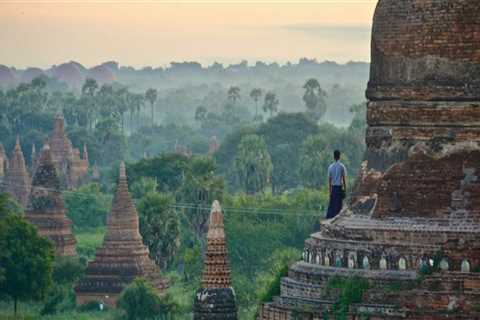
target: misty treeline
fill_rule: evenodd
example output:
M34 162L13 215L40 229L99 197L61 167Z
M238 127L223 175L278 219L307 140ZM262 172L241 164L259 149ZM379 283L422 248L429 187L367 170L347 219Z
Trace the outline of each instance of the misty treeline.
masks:
M101 175L100 181L66 192L64 197L78 242L77 249L81 259L74 264L56 262L54 273L71 267L76 270L75 279L54 283L45 299L39 302L48 313L82 312L74 304L72 288L103 239L106 217L109 212L120 160L126 159L130 190L139 212L141 233L152 257L173 282L169 295L176 319L191 319L193 295L200 283L209 209L215 199L223 205L234 284L240 309L240 319L252 319L259 303L268 300L273 293L272 285L285 265L299 259L305 238L317 229L328 201L326 172L334 149L341 149L350 177L354 176L362 160L364 149L365 107L362 88L354 83L365 83L363 77L367 72L364 64L339 65L305 60L296 65L258 64L254 66L242 64L225 68L219 65L203 68L196 63L174 64L168 69L148 69L139 70L109 65L117 80L109 85L87 77L76 87L67 86L56 78L44 75L0 92L0 137L8 153L12 149L16 135L20 135L24 152L29 163L32 143L39 149L51 132L55 114L62 113L66 122L67 134L76 148L87 144L91 165L97 162Z

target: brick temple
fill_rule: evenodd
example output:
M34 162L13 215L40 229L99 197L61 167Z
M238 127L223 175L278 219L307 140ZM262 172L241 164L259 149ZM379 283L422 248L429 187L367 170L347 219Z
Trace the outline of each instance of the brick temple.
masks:
M150 282L160 295L168 288L168 281L161 277L160 268L150 259L148 248L143 244L141 235L139 231L139 218L132 199L128 189L126 171L123 161L120 166L120 171L117 189L110 214L107 219L107 231L102 246L97 249L95 259L88 264L85 276L78 284L75 289L78 304L84 304L90 301L101 301L107 305L114 306L123 289L137 277L143 278Z
M26 166L24 156L21 147L20 143L20 139L17 135L16 143L8 164L8 168L5 175L2 187L3 191L7 193L15 200L24 208L28 207L27 206L31 187L31 179Z
M209 222L207 237L207 248L205 254L204 269L203 273L202 286L196 293L194 304L194 320L237 320L237 309L235 301L235 293L231 285L231 279L224 227L224 220L222 210L218 201L215 201L212 206Z
M89 166L87 149L84 144L83 157L80 153L80 150L73 147L71 142L65 132L64 118L60 115L56 115L54 122L54 130L50 137L50 143L53 160L61 178L62 186L67 189L73 189L79 187L87 178Z
M322 222L321 231L306 239L303 260L290 267L288 274L281 282L281 294L261 309L258 319L324 319L324 315L331 314L339 293L326 290L334 277L365 279L368 284L361 302L349 306L347 319L359 319L359 315L372 319L413 319L417 320L480 319L480 0L379 0L373 22L371 73L367 91L368 105L365 161L353 191L349 205L333 220Z
M56 256L76 256L76 251L75 247L76 241L71 230L72 222L66 216L66 210L61 191L60 184L60 180L57 174L52 158L49 145L45 144L44 148L40 155L37 168L32 182L32 186L26 217L29 222L36 226L40 235L47 237L54 243Z

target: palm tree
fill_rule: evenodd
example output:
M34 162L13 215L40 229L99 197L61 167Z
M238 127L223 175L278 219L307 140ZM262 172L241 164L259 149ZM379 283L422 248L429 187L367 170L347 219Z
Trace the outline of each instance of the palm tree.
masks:
M151 88L147 90L145 94L145 99L150 103L151 109L151 114L152 128L153 130L154 122L154 105L157 99L158 95L158 93L156 89L153 89Z
M303 99L306 105L308 111L317 121L325 114L326 110L326 104L324 98L326 95L325 91L322 89L319 83L316 79L312 78L307 81L303 87L305 89L305 93Z
M235 86L233 86L229 88L228 93L228 99L232 101L235 104L236 101L240 99L240 88Z
M271 92L268 92L265 96L265 98L263 108L264 112L270 112L270 117L272 117L274 112L277 112L278 110L279 101L276 96L275 93Z
M261 88L255 88L251 91L250 96L253 100L254 100L256 109L255 110L255 119L257 119L258 113L258 102L263 93Z

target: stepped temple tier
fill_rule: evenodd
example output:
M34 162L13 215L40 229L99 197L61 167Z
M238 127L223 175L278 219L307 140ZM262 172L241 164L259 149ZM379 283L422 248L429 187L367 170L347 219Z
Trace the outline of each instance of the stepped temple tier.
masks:
M220 320L237 319L237 310L235 300L235 293L231 285L231 280L224 228L224 222L222 210L218 201L215 201L212 206L209 223L209 227L207 235L207 247L205 255L204 269L202 283L202 288L197 291L194 303L194 320Z
M290 267L288 276L281 280L281 295L262 307L259 319L322 319L334 309L339 294L326 289L332 284L332 279L365 279L362 302L349 305L348 319L358 319L360 315L373 319L437 319L480 319L480 193L480 1L466 0L380 0L377 5L373 24L371 73L367 91L368 105L367 153L348 206L337 218L322 223L321 231L312 235L305 243L304 259Z
M58 115L55 119L54 124L54 130L50 138L50 143L53 160L60 175L61 181L63 186L68 189L72 189L81 185L87 178L88 170L89 166L87 149L85 145L84 146L83 157L81 157L79 149L73 147L71 142L66 135L64 125L64 120L62 116Z
M27 206L30 193L31 185L31 181L30 176L27 170L23 153L21 148L20 141L19 137L17 135L16 143L12 154L9 162L8 169L6 172L3 184L3 190L7 193L14 199L24 208Z
M168 281L161 276L159 267L149 258L148 248L143 244L139 229L139 218L128 189L125 166L123 161L120 166L120 171L117 189L110 214L107 220L107 231L102 246L97 249L95 259L89 263L84 277L75 288L78 304L84 304L90 301L100 301L114 307L118 298L125 287L138 277L144 278L152 284L159 294L163 294L168 286Z
M33 179L32 186L26 217L28 221L37 227L40 235L48 237L54 243L56 255L61 256L76 256L76 251L75 247L76 241L71 231L71 221L65 215L66 211L60 188L60 181L53 162L49 145L45 144L44 148L40 156L37 168Z

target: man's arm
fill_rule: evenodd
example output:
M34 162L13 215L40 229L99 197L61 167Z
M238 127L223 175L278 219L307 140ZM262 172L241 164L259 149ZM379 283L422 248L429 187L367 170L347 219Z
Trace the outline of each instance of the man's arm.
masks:
M343 167L342 178L343 188L346 192L347 189L346 180L346 169L347 168Z
M332 191L332 179L330 175L329 177L329 192L331 195Z

